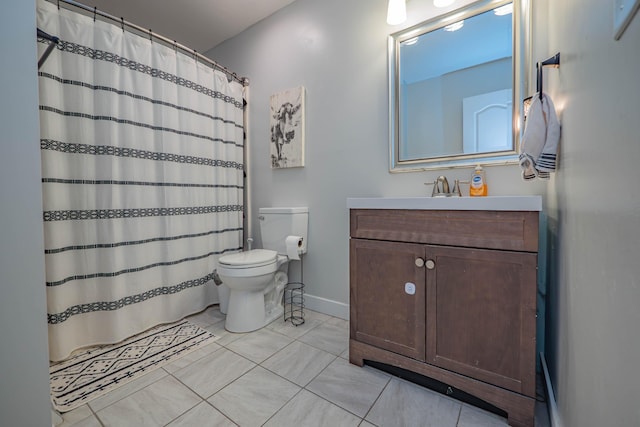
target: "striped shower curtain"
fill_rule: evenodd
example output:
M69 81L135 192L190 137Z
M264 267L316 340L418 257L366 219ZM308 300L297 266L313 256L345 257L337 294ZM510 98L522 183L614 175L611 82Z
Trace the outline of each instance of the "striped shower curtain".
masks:
M160 323L175 321L218 301L212 274L218 256L242 248L243 184L243 86L192 57L108 23L39 0L37 10L37 27L61 40L57 49L51 54L39 72L45 251L50 360L61 360L78 348L94 344L116 342ZM48 45L43 39L38 42L40 55Z

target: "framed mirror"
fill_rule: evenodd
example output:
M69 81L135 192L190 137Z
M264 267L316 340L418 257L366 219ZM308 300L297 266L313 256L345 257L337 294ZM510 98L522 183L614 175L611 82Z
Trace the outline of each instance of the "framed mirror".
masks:
M529 39L530 0L479 0L459 9L390 35L389 40L390 162L390 172L398 172L468 166L478 163L487 164L516 163L520 139L520 118L522 114L522 100L528 92L530 57Z

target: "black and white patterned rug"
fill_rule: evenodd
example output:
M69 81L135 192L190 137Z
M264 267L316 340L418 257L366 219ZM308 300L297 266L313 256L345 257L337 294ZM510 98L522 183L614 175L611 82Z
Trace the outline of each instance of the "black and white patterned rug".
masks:
M158 326L117 344L91 347L63 361L50 365L50 384L52 401L55 409L61 412L67 412L98 397L151 371L176 360L184 355L213 342L217 339L213 334L185 320L176 323Z

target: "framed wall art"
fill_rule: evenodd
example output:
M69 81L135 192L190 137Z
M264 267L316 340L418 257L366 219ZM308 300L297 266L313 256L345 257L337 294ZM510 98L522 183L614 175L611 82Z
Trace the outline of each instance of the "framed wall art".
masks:
M304 167L304 101L305 91L303 86L276 93L270 97L270 147L271 167L275 169L284 168Z

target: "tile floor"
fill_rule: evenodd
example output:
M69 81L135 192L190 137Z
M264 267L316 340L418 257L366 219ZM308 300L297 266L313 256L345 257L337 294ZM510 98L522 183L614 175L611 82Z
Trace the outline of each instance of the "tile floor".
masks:
M348 321L305 309L305 323L297 327L279 320L258 331L245 334L233 334L224 330L224 316L214 306L188 319L220 337L217 341L87 404L63 415L64 422L61 427L98 427L102 426L141 427L145 426L192 427L255 426L281 427L296 426L377 426L490 427L507 425L505 419L384 373L370 367L359 368L348 363ZM547 427L549 423L544 403L537 406L536 427Z

